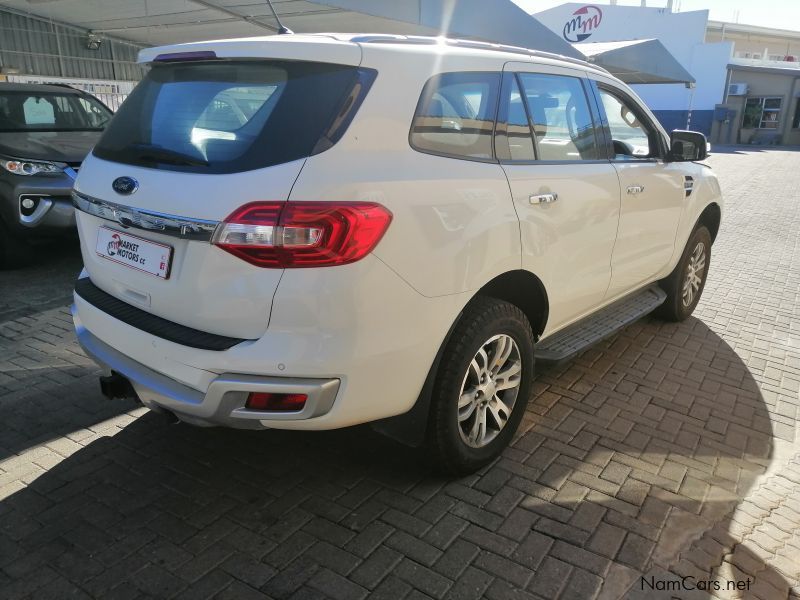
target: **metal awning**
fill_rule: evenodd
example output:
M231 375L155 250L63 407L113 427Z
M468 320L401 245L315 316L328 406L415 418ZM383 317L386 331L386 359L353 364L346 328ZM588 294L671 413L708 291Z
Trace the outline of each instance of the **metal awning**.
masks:
M510 0L493 0L488 10L486 0L272 0L276 10L286 26L298 33L330 32L353 33L383 33L413 35L442 35L508 44L582 58L579 52ZM216 39L260 36L278 31L266 0L0 0L0 8L38 16L94 32L150 46Z
M591 62L605 69L628 84L675 83L694 84L696 80L674 57L658 39L646 39L611 42L583 43L572 45L578 50Z

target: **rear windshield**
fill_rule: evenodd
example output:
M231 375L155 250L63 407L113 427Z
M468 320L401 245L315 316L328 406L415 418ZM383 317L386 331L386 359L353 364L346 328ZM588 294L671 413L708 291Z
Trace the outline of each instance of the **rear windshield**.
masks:
M90 96L73 93L41 92L36 91L0 91L0 132L55 131L101 131L113 114L106 107Z
M357 108L357 96L366 90L360 84L364 73L356 67L319 63L288 61L218 61L200 63L155 65L122 105L94 150L95 156L113 161L172 170L205 173L232 173L262 168L306 157L329 147L342 132L341 113Z

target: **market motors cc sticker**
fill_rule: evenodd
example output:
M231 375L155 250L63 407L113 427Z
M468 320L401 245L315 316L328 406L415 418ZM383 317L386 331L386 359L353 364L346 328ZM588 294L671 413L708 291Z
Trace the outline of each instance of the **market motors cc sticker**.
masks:
M107 249L107 254L110 256L115 256L118 250L121 245L121 239L119 235L115 233L111 236L112 240L108 242Z

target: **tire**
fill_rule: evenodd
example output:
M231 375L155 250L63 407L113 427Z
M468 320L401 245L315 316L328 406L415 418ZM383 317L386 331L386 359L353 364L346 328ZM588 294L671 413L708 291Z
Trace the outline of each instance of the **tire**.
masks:
M692 314L700 299L706 282L711 255L711 237L708 229L704 226L698 226L691 235L688 241L678 265L668 277L660 282L660 286L667 293L667 298L662 306L656 311L656 315L664 320L675 322L683 321ZM689 289L689 279L694 276L694 284Z
M522 419L531 392L534 370L534 339L531 327L524 313L513 304L489 297L478 297L467 306L448 341L442 356L433 390L428 433L428 446L435 465L444 472L458 474L473 472L496 458L510 442ZM499 367L492 360L497 356L505 356ZM507 385L498 391L495 386Z

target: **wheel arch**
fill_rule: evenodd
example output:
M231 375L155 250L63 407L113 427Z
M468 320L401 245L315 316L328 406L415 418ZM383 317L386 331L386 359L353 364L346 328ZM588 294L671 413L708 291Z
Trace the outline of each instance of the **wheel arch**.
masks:
M712 244L714 242L717 236L721 222L721 208L717 202L712 202L706 206L698 218L693 230L697 228L697 226L702 225L708 229L711 235Z
M528 271L520 269L501 273L489 281L473 294L466 306L478 297L490 297L509 302L520 308L525 314L533 329L534 339L538 340L546 326L549 313L549 301L544 284L537 276ZM462 317L464 311L463 307L451 324L442 342L431 366L420 394L413 407L407 413L372 423L373 429L408 446L419 447L425 440L433 386L438 370L442 355L456 326Z
M524 312L532 327L535 339L539 338L545 329L549 315L549 300L543 281L530 271L519 269L520 270L509 271L495 277L478 290L473 298L479 296L487 296L507 301L517 306Z

